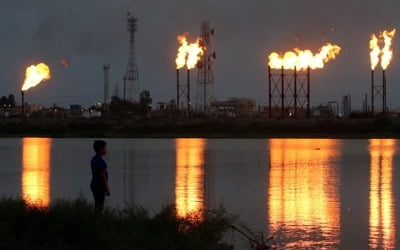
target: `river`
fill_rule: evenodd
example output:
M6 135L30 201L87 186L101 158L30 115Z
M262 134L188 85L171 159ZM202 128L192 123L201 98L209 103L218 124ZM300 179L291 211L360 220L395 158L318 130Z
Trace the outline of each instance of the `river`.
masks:
M174 203L179 216L197 212L203 209L211 209L222 205L229 211L238 215L253 230L275 235L276 240L281 248L362 249L390 249L399 247L400 231L400 204L399 140L390 139L350 140L321 139L193 139L107 139L109 152L105 159L109 166L111 195L106 202L107 206L122 208L130 204L138 204L153 211L158 211L163 205ZM30 203L40 206L47 206L57 199L72 199L82 196L92 201L89 185L91 176L89 162L93 154L91 139L13 138L1 138L0 143L0 196L21 197Z

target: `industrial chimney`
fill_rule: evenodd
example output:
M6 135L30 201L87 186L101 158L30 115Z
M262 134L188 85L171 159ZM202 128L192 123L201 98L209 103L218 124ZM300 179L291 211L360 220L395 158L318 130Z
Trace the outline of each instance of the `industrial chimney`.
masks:
M103 103L104 111L105 114L108 114L109 109L108 105L109 99L109 72L110 66L109 64L105 64L103 65L104 73L104 99Z

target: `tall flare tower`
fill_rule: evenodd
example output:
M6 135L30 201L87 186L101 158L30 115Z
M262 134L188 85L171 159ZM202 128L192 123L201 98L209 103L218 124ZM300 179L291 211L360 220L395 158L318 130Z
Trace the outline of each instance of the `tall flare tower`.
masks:
M201 45L204 49L204 54L201 60L198 64L199 71L198 72L198 87L196 99L197 109L204 112L208 112L209 104L213 98L213 94L214 76L212 66L217 54L213 51L211 39L214 35L214 29L210 28L210 22L201 22L201 34L200 36L201 40Z
M126 72L124 76L124 94L126 90L126 98L131 101L137 101L139 93L139 75L136 61L135 40L135 33L137 29L137 19L128 12L127 15L127 29L130 35L129 46L129 57Z

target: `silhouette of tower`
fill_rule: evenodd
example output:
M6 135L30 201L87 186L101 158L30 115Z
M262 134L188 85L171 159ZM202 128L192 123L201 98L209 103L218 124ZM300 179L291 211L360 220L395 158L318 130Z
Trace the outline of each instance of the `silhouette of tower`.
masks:
M199 111L207 112L210 102L213 97L213 90L214 78L212 66L214 61L216 57L216 53L212 49L211 37L214 36L214 29L211 29L209 22L201 22L201 33L200 37L201 41L201 44L204 49L204 55L198 65L199 70L198 73L198 88L196 101Z
M129 46L129 56L127 68L124 77L124 94L126 90L126 96L128 100L133 101L137 101L138 97L139 87L139 75L137 66L136 62L135 41L135 33L137 29L137 19L128 12L127 15L127 29L130 35Z
M103 65L104 75L104 102L103 100L104 113L107 114L109 110L109 74L110 66L109 64L105 64Z

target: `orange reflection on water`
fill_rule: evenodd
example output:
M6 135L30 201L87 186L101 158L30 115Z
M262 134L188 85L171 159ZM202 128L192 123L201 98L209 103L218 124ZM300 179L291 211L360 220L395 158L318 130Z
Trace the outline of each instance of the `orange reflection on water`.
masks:
M370 194L369 199L370 203L369 216L369 244L370 248L395 249L395 228L394 205L393 193L392 192L393 187L392 182L393 176L393 156L395 152L396 145L396 141L392 139L371 139L369 142L369 150L371 159L370 174Z
M339 176L337 168L332 161L340 155L340 141L331 139L269 139L270 159L268 194L268 204L269 232L281 234L285 237L286 247L312 247L337 245L339 241L340 225L340 195L338 186Z
M178 215L182 217L189 215L196 215L200 216L204 206L204 154L206 143L205 139L176 139L176 181L175 185L176 207Z
M50 203L50 156L52 139L48 138L23 138L22 143L22 161L23 165L22 176L22 195L24 200L29 204L42 207L47 207Z

